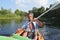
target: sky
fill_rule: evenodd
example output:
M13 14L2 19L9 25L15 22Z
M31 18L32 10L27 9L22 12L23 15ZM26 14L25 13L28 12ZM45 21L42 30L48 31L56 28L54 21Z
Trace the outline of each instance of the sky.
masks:
M54 4L56 2L60 0L0 0L0 8L3 7L5 9L12 9L10 10L15 11L17 9L27 12L33 8L33 7L37 7L38 8L42 6L46 7L45 8L50 6L50 4Z

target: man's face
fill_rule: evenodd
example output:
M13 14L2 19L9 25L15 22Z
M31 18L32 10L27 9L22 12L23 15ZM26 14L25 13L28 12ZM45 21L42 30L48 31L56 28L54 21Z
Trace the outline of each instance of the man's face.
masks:
M33 14L29 14L28 17L31 22L33 19Z

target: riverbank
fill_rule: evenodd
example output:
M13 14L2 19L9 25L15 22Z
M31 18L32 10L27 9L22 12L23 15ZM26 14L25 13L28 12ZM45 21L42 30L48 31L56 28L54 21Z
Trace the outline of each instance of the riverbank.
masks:
M0 23L10 23L11 20L15 20L16 24L17 23L23 22L26 18L25 16L11 16L13 17L5 16L0 16Z
M19 16L15 16L11 17L7 16L1 16L0 19L21 19L23 17Z
M0 17L0 19L20 19L20 17Z

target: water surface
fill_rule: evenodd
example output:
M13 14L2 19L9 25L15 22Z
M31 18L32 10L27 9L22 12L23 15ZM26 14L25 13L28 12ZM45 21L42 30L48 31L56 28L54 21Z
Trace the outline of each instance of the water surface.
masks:
M4 35L11 34L15 33L18 28L23 27L21 26L25 24L27 20L26 20L23 22L19 20L9 20L5 19L7 20L0 20L0 35ZM41 27L40 30L42 33L45 39L46 40L60 40L60 29L56 28L55 29L52 25L52 27L50 26L44 25L42 29Z

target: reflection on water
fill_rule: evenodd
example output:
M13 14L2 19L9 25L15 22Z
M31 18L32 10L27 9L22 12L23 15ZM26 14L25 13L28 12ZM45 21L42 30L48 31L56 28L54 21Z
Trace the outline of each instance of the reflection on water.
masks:
M0 22L0 34L11 34L15 32L17 28L21 27L20 26L20 23L23 21L17 20L12 20L4 19L6 20L1 19Z
M10 34L15 33L16 29L21 27L21 26L27 22L27 20L25 20L22 24L21 22L23 21L17 20L0 20L0 34ZM40 30L42 33L45 39L46 40L60 40L60 29L56 28L52 28L49 26L44 25L44 27L42 28L40 28Z

